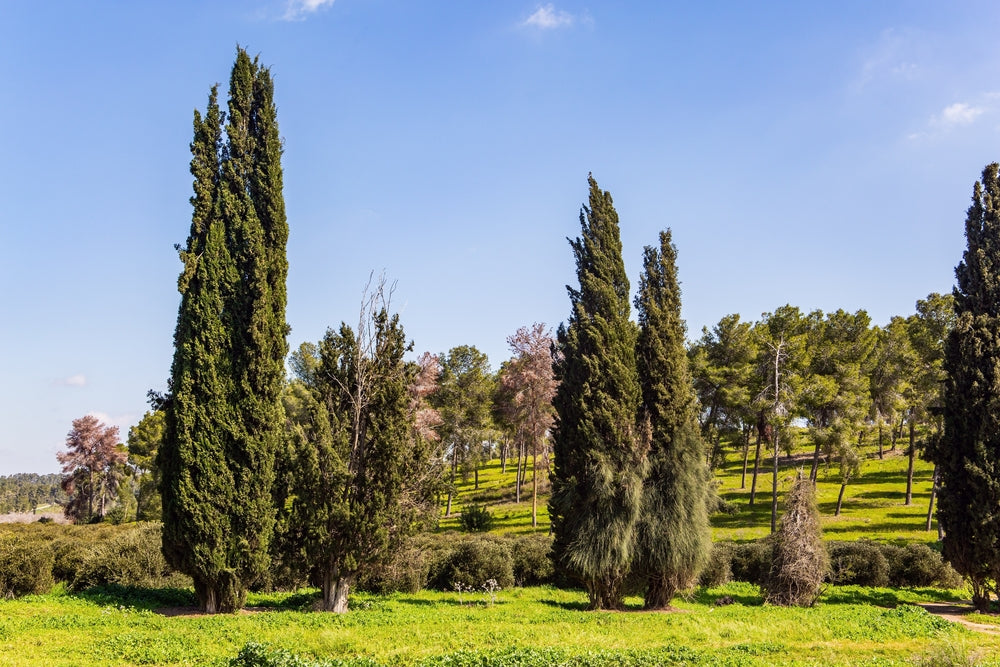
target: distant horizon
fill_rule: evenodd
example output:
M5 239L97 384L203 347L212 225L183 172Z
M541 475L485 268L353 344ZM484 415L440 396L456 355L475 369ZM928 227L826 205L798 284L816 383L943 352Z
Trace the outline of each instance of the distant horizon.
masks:
M570 314L565 286L576 281L568 238L576 238L588 171L612 194L621 222L623 253L634 294L643 250L668 226L673 232L690 340L731 312L751 321L787 303L806 311L866 310L876 324L913 313L916 300L951 290L964 245L963 223L974 183L985 165L1000 159L999 60L993 47L1000 11L994 3L856 2L817 6L788 2L708 8L667 3L551 2L469 3L341 0L142 4L56 2L38 8L29 2L0 4L0 55L9 92L0 120L10 131L0 177L3 246L0 345L0 413L11 426L0 439L0 475L59 472L56 456L74 419L89 413L120 427L122 442L147 409L146 391L166 389L179 296L177 254L190 226L192 110L203 110L212 84L226 81L239 43L272 69L284 155L284 192L290 227L288 296L289 347L320 339L326 328L356 321L362 289L372 270L397 283L394 301L415 354L473 344L488 355L493 369L510 356L505 339L520 327L541 321L554 329Z

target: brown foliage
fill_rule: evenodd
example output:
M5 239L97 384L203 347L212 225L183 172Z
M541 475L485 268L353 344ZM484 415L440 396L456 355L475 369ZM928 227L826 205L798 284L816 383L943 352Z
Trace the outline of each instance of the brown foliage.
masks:
M119 443L119 430L117 426L107 426L90 414L72 421L72 428L67 435L66 444L67 451L55 454L62 465L63 478L62 487L71 497L65 509L67 517L79 521L89 521L95 517L95 502L99 502L98 516L102 517L106 514L108 499L114 497L120 480L119 469L127 460L127 452Z
M763 589L766 603L784 606L812 606L820 595L823 581L829 567L829 558L823 545L813 483L800 472L788 496L785 513L778 531L774 536L774 548L770 571Z

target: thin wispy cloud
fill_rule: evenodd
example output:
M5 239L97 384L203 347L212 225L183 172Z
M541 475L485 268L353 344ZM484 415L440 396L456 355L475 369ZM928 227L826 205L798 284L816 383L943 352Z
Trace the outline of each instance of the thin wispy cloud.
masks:
M285 13L282 18L287 21L292 21L303 20L323 8L331 6L335 0L288 0Z
M55 384L59 386L78 387L86 386L87 382L86 376L82 374L76 374L56 381Z
M973 123L975 119L984 113L986 109L980 106L973 106L963 103L955 103L946 107L939 116L938 122L945 127L951 127L959 125L967 125Z
M522 26L544 30L552 30L571 26L576 22L576 18L568 12L561 10L556 10L552 2L541 6L522 23Z
M913 81L920 77L922 70L918 63L922 57L921 49L924 41L921 36L910 30L887 29L883 31L876 42L868 49L864 57L858 74L852 85L855 92L860 92L870 85L890 81Z

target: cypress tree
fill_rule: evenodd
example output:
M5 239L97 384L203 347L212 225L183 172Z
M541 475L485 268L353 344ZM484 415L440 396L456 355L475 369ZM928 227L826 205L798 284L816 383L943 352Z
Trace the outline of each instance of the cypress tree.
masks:
M284 316L287 230L282 193L279 140L269 72L239 48L230 81L228 122L225 143L222 139L223 116L213 87L204 119L196 110L191 172L195 178L191 232L180 255L184 266L178 285L182 296L175 336L175 352L166 407L166 434L159 454L164 511L163 550L170 564L193 577L200 604L207 612L230 611L243 605L247 586L259 579L269 566L268 547L275 517L271 502L274 456L282 426L280 395L284 378L287 327Z
M568 323L559 326L554 371L560 383L553 402L557 413L553 434L554 466L549 508L554 536L552 557L557 568L585 584L592 609L620 609L623 605L623 585L633 559L636 528L642 490L643 454L635 423L640 397L635 357L637 328L629 318L629 285L622 258L618 219L610 193L601 190L591 175L589 202L580 213L581 236L570 243L575 257L580 288L567 287L572 308Z
M696 402L685 347L685 326L681 316L680 289L676 273L676 250L669 230L660 233L660 247L645 246L644 267L635 301L640 326L637 348L637 365L642 394L641 421L648 438L648 471L644 482L636 570L646 581L645 607L666 608L677 591L691 586L708 557L711 541L707 503L710 495L709 477L695 411Z
M990 590L996 593L1000 574L1000 405L1000 238L1000 186L997 163L992 163L983 169L981 181L976 182L965 225L967 248L956 270L957 284L954 291L956 321L946 340L944 364L945 371L943 437L929 447L928 455L937 465L940 482L938 520L944 531L943 554L958 571L970 579L973 590L973 604L981 611L989 610Z

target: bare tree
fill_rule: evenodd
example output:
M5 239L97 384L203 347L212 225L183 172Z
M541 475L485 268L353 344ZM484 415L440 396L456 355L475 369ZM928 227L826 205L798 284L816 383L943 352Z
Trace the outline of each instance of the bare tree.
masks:
M117 426L107 426L90 414L73 421L66 440L67 451L55 454L62 465L63 478L62 487L71 497L65 509L66 516L78 522L90 522L95 516L95 502L99 502L99 517L106 515L108 498L116 494L121 475L121 465L127 461L127 451L119 443L119 430Z

